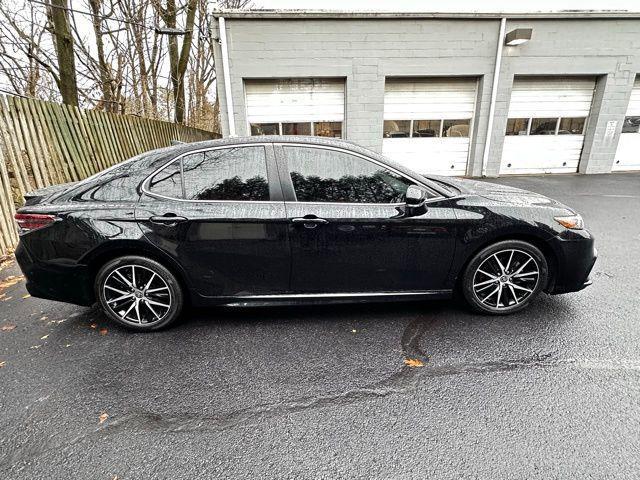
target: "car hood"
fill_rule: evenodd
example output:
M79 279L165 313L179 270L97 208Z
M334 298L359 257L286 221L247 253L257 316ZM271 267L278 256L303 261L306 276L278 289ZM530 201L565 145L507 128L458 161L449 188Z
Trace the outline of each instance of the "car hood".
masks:
M514 187L488 182L458 178L429 176L433 179L443 183L448 184L459 190L462 194L473 195L477 195L492 201L517 206L527 206L550 207L554 208L565 209L570 212L575 213L572 209L558 201L537 193Z

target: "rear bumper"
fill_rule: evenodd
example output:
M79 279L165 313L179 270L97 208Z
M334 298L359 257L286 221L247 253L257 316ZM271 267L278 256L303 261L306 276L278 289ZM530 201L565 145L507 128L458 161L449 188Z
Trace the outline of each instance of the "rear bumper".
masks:
M548 241L554 251L557 262L553 284L548 288L548 293L555 294L560 294L579 291L592 284L590 276L593 267L597 259L597 251L593 237L587 230L575 231L568 230Z
M85 306L93 305L94 297L91 278L87 267L79 264L60 264L53 262L44 263L36 261L22 242L17 245L15 253L16 260L20 267L26 279L26 288L31 296Z

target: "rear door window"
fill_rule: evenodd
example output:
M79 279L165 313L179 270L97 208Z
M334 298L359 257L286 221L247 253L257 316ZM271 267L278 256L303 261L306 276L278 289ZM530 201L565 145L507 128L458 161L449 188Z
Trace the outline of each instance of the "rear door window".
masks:
M176 160L153 176L149 182L148 188L151 193L167 197L187 200L202 201L270 201L265 148L260 145L215 149L188 154Z

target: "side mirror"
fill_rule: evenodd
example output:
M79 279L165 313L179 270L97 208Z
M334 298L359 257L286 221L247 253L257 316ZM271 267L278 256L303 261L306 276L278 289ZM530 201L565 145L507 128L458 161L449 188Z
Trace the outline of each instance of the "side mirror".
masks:
M409 207L419 207L423 205L426 199L427 193L424 189L418 186L412 185L407 188L405 199L406 205Z

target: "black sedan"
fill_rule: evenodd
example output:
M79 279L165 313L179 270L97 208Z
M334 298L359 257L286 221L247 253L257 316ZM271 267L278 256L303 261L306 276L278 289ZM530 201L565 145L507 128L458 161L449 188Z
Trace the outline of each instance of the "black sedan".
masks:
M572 292L586 287L596 256L593 239L576 212L552 199L523 190L477 181L423 176L349 142L309 137L277 137L238 138L175 146L142 154L78 183L55 186L33 192L16 215L21 238L15 255L26 277L28 291L34 296L89 306L97 301L112 320L136 330L158 330L177 319L184 305L250 305L441 298L460 292L474 310L495 314L514 313L532 302L542 291L553 294Z

